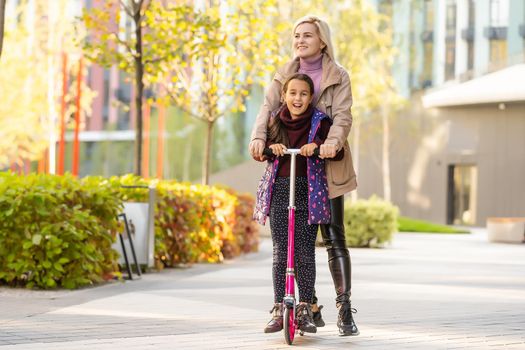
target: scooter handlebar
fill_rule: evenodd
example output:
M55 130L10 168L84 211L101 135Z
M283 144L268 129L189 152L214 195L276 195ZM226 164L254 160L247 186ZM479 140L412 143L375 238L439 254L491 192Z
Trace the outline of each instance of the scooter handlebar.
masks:
M271 157L275 156L273 152L270 148L265 148L263 151L263 155L268 156L266 157ZM300 154L300 149L288 149L283 153L288 154ZM314 150L312 157L319 157L320 153L320 149L319 147L315 149Z

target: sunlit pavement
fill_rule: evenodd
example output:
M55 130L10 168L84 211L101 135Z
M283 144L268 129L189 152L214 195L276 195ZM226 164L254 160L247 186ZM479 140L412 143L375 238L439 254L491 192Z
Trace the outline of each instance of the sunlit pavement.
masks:
M297 337L294 346L307 349L525 349L525 245L487 243L484 230L477 230L471 235L441 235L397 234L392 244L383 249L352 249L353 279L353 306L359 310L355 317L362 335L355 337L338 337L333 289L323 248L317 248L317 289L327 325L316 334ZM270 317L268 311L272 305L271 266L271 242L264 238L259 252L219 265L196 265L190 268L170 270L146 275L139 281L113 284L71 292L65 291L41 292L0 289L0 349L286 349L283 333L265 334L261 331Z

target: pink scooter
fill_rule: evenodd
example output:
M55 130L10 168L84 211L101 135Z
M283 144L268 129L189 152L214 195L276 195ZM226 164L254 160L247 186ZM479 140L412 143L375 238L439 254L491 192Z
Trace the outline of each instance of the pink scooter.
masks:
M295 316L296 315L295 278L294 253L295 217L295 191L296 169L296 156L300 154L300 149L293 149L289 148L283 153L291 155L290 174L290 188L288 214L288 240L287 263L285 287L285 295L283 299L283 326L285 339L288 345L291 345L294 339L297 330L301 336L305 333L299 329L299 325ZM265 148L263 154L270 157L275 156L270 148ZM314 150L314 156L319 156L319 148Z

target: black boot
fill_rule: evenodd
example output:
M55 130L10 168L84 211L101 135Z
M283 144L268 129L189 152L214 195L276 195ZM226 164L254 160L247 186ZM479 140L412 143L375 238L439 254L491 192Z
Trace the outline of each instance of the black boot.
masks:
M325 246L327 248L329 265L337 297L336 302L339 309L338 327L341 335L358 335L359 333L352 316L352 310L350 305L351 283L351 262L348 250L346 246L343 217L344 213L344 200L343 195L330 200L331 214L331 223L326 225L321 225L321 231Z
M325 323L323 319L322 320L321 310L323 307L323 305L319 305L318 307L318 311L312 311L313 317L313 321L316 327L324 327L325 325Z
M357 313L357 310L355 308L351 308L350 302L343 302L339 304L339 313L338 318L337 325L339 329L339 335L344 336L355 336L359 335L359 331L353 319L353 313Z
M299 327L300 330L307 333L316 333L317 329L313 321L312 313L310 304L301 303L297 306L296 311L296 315Z
M340 303L350 300L351 284L351 264L349 252L346 246L343 218L344 203L343 195L330 200L331 216L331 223L320 225L322 235L325 246L327 250L329 267L332 277L337 297L335 302Z
M276 303L272 309L271 308L270 312L272 315L272 319L269 321L264 330L264 333L273 333L281 331L283 328L283 307L282 303Z

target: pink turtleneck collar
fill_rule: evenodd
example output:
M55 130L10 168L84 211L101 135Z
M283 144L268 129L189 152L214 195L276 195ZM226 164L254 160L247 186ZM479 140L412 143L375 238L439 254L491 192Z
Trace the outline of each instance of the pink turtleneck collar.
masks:
M321 81L322 79L322 65L323 55L322 52L319 56L305 59L301 58L299 60L299 68L298 72L300 73L307 74L311 78L314 83L314 96L313 105L315 106L319 97Z
M300 70L304 70L306 72L315 71L321 69L322 69L322 61L323 55L322 53L315 57L305 58L300 58L299 61Z

